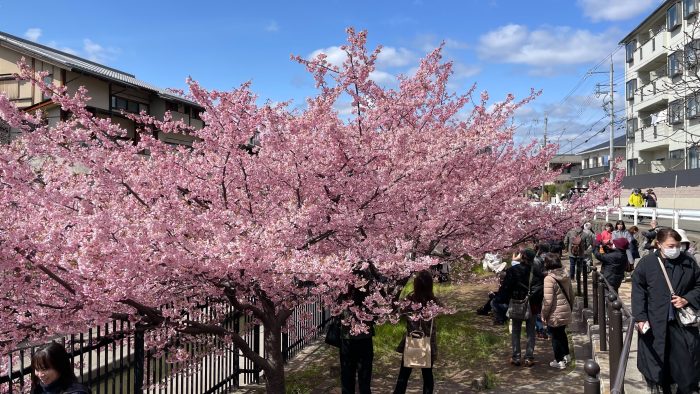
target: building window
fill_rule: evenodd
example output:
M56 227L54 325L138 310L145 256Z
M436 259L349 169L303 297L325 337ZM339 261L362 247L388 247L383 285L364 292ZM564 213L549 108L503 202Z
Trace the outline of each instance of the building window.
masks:
M694 146L688 149L688 168L691 169L695 169L700 168L700 150L698 146Z
M684 153L684 149L679 149L675 150L669 151L669 156L668 156L670 160L678 160L683 159Z
M149 105L124 98L115 96L111 96L111 105L112 109L121 110L128 112L137 114L141 112L149 113Z
M627 120L626 130L627 132L627 136L628 140L634 140L635 136L635 132L637 131L638 125L638 118L632 118Z
M602 161L602 166L607 166L609 163L609 155L606 155L601 157Z
M668 56L668 75L672 78L682 73L681 65L680 60L681 52L677 51Z
M700 116L700 96L693 94L695 95L688 96L686 100L686 119L692 119Z
M626 44L626 62L628 63L632 63L634 59L634 52L636 48L637 44L637 40L633 40Z
M667 30L671 31L680 26L681 24L680 15L680 10L679 3L676 3L667 10L666 20Z
M634 95L637 88L637 78L627 81L626 86L626 99L629 101L634 100Z
M694 14L698 13L698 6L697 1L699 0L683 0L683 14L685 19L687 19Z
M628 176L632 176L636 175L636 171L637 167L638 159L628 159L627 162L627 171L626 175Z
M166 101L166 111L177 112L178 112L178 104L174 102L170 102Z
M685 55L685 62L688 67L693 67L697 65L698 59L698 55L700 52L700 39L694 39L685 45L684 49Z
M682 100L675 100L669 104L669 123L673 124L683 123L683 105Z

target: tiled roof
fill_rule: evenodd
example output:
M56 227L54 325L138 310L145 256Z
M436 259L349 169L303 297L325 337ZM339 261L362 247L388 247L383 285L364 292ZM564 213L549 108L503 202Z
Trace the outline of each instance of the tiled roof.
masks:
M164 99L174 100L190 104L197 105L195 103L160 88L138 79L134 75L122 71L99 64L77 56L5 33L0 31L0 46L5 46L27 55L41 59L72 71L77 71L104 78L116 82L152 91Z
M609 141L607 141L592 147L586 149L578 153L579 155L604 149L609 147ZM624 148L626 145L626 136L622 135L614 138L613 143L613 148Z

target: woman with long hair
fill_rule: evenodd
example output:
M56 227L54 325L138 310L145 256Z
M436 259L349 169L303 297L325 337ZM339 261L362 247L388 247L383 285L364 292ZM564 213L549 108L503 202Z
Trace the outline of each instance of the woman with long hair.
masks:
M549 365L554 368L561 369L565 369L570 359L570 351L565 327L571 323L572 315L572 304L574 297L571 281L562 265L561 261L557 255L549 253L543 256L544 263L544 267L547 271L547 275L544 280L544 294L542 310L542 318L549 328L552 335L552 343L555 359Z
M51 342L38 350L32 357L32 365L34 372L32 379L32 394L89 394L90 390L78 383L74 371L70 358L63 346L55 342Z
M434 381L432 368L437 356L437 341L436 337L437 327L435 323L435 317L428 320L419 319L413 321L410 316L406 319L407 327L407 334L416 331L420 331L430 336L431 361L430 367L422 368L423 384L423 393L426 394L432 393L434 389ZM413 283L414 287L413 292L407 296L407 300L420 304L423 308L430 303L439 304L439 300L435 297L433 289L433 278L431 272L423 270L419 272L414 279ZM404 366L403 356L394 394L402 394L406 392L408 382L412 369ZM406 340L405 335L396 351L403 353Z

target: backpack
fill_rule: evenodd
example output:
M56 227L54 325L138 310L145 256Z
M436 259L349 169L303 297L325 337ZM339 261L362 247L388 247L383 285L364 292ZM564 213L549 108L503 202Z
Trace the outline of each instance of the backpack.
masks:
M582 233L580 232L573 238L571 248L571 255L574 256L582 256L583 254L582 239Z

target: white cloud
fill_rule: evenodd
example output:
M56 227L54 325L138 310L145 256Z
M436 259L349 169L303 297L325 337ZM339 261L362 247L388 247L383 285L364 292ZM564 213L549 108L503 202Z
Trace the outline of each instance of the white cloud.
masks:
M79 52L69 47L62 46L60 45L55 41L49 41L49 42L44 45L46 45L50 47L61 51L72 55L79 56Z
M30 28L24 33L24 37L31 41L36 42L40 37L42 33L42 29L38 28Z
M104 63L114 58L114 57L119 51L113 48L106 48L99 44L87 38L83 40L83 52L86 58L94 62L100 63Z
M605 20L610 21L616 21L630 19L643 13L652 7L658 5L663 1L659 0L577 0L577 5L583 9L585 15L593 21L597 22Z
M333 46L326 48L318 49L312 52L307 58L311 60L315 59L318 55L322 53L326 55L326 61L332 65L338 67L342 66L343 63L347 57L347 53L338 46Z
M379 85L388 86L386 85L391 85L395 84L397 80L395 76L387 72L379 70L375 70L370 73L369 78L373 81Z
M398 67L402 67L410 64L416 61L416 59L412 52L404 48L383 47L377 59L377 68ZM340 67L347 58L347 53L338 46L331 46L333 47L324 48L313 51L308 57L309 60L316 58L320 53L324 53L327 56L326 59L329 63L335 66Z
M453 65L453 73L454 71L453 78L456 79L461 79L468 78L477 74L481 71L480 67L473 65L467 65L460 63L455 62Z
M405 48L383 47L377 59L377 67L402 67L408 65L416 61L414 54Z
M265 31L270 32L275 32L279 31L280 28L277 22L273 20L272 19L265 27Z
M526 25L509 24L480 36L477 52L481 58L502 63L522 64L544 68L552 67L558 65L567 65L587 63L600 60L616 47L620 32L610 30L606 32L596 34L586 30L575 30L569 27L543 27L530 31Z

